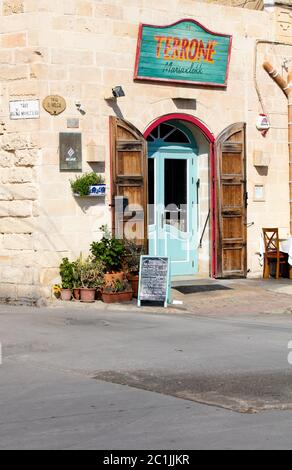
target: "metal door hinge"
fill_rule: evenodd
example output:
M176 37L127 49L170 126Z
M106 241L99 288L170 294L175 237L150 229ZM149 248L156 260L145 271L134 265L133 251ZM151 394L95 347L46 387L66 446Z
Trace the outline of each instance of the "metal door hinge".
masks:
M247 191L245 194L245 206L247 209L248 205L249 194Z

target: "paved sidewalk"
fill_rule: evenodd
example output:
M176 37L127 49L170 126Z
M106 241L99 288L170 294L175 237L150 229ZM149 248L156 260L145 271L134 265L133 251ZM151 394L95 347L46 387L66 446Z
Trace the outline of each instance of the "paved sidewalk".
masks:
M136 300L128 304L104 304L100 301L93 304L84 304L77 302L70 302L70 304L55 300L50 305L50 307L59 308L68 308L69 305L73 309L86 309L102 311L124 311L125 307L129 312L137 312L150 313L154 311L157 313L167 313L179 314L190 313L200 315L220 315L253 314L259 315L264 314L284 314L288 315L292 314L292 281L284 279L277 281L273 279L264 281L260 279L226 280L217 280L208 279L204 280L178 281L173 282L172 299L176 303L171 305L166 309L162 307L145 307L139 309ZM198 292L194 294L183 294L174 288L181 286L191 286L202 287L202 292ZM213 288L217 286L226 288L226 290L208 290L207 286Z
M288 314L292 314L292 281L284 279L277 281L273 279L265 281L261 279L249 279L245 280L202 280L194 282L197 285L207 285L224 287L228 289L208 292L204 291L200 293L183 295L174 289L174 298L183 301L185 307L188 311L196 314L211 315L234 315L239 313L244 314L278 314L283 313ZM185 281L181 283L175 283L176 286L181 284L185 285L189 282ZM193 280L188 284L194 284Z

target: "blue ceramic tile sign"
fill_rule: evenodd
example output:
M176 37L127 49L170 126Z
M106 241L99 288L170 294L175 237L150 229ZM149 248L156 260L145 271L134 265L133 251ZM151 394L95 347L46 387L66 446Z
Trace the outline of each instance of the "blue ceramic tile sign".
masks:
M104 184L98 184L100 185L96 185L90 186L89 192L89 196L93 197L104 196L106 195L106 185Z
M140 80L162 81L223 87L227 87L228 74L232 43L232 36L213 32L194 20L186 19L172 25L163 27L143 24L140 26L135 71L135 79Z

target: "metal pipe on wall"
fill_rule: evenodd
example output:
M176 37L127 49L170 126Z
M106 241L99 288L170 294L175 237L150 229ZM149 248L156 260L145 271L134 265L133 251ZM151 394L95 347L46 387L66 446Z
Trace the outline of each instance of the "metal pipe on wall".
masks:
M289 156L289 170L290 168L289 174L290 196L290 234L292 234L292 72L289 72L288 77L288 91L287 89L288 97L288 134Z
M287 82L279 73L270 63L266 61L263 66L266 71L273 79L282 90L288 99L288 137L289 159L289 192L290 214L290 233L292 236L292 71L289 72Z

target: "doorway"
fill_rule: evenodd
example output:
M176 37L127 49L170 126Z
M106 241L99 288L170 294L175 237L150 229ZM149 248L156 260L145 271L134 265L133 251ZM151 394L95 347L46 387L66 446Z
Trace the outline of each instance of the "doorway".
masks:
M148 169L149 219L148 224L149 246L149 254L153 256L168 256L171 260L171 272L173 276L197 274L198 270L198 251L196 247L198 243L197 237L198 231L198 174L197 145L191 132L187 127L177 121L171 121L157 126L147 137L148 147Z
M112 231L119 237L133 239L151 254L167 255L173 258L173 275L192 275L197 273L217 278L247 277L247 206L248 196L246 192L246 123L236 123L229 126L216 138L201 120L184 113L173 113L161 117L152 122L143 134L131 123L116 117L110 116L111 156L111 185ZM150 211L146 210L150 203Z

